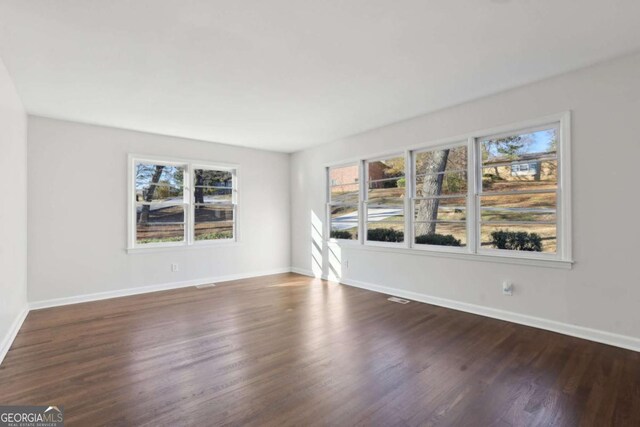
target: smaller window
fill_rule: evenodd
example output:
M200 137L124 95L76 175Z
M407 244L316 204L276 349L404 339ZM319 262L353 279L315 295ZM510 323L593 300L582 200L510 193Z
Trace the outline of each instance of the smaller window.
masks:
M359 169L357 164L329 168L329 183L330 181L329 196L330 226L330 237L335 239L354 240L358 240L359 208L359 190L358 179Z
M136 162L135 167L135 213L136 217L135 240L136 244L147 244L176 242L186 242L186 208L184 184L186 165L179 165L158 163Z
M234 174L232 171L203 168L195 168L194 173L194 240L198 241L217 240L228 240L234 238L235 218Z
M205 241L235 240L237 236L236 228L237 204L236 169L219 166L194 164L188 161L178 161L129 157L130 182L130 212L128 240L128 249L169 246L184 246Z

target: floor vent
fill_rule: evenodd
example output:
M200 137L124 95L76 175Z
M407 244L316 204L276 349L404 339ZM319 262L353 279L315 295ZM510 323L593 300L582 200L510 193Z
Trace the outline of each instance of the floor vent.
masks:
M211 284L206 284L198 285L194 286L198 289L205 289L214 287L217 285L214 283L209 283Z
M389 297L388 300L394 302L402 304L407 304L411 301L397 297Z

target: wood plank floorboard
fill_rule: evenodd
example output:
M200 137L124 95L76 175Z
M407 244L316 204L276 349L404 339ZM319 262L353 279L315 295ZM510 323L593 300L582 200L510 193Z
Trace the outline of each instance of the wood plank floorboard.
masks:
M403 305L387 301L385 295L294 274L281 274L219 284L212 288L186 288L40 310L30 312L0 368L0 404L64 405L67 426L295 425L420 426L640 426L640 353L488 318L416 302Z

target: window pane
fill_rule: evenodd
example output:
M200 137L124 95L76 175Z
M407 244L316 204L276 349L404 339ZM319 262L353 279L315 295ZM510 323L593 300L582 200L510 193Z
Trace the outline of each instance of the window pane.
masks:
M340 239L357 239L358 237L357 230L358 232L358 207L357 206L333 206L331 209L331 224L330 237Z
M194 169L194 186L221 187L226 187L231 188L232 186L233 175L231 171L226 171L202 169Z
M558 166L557 160L545 160L539 159L524 162L520 161L516 161L505 163L497 163L493 166L489 167L484 167L482 171L482 183L483 191L515 191L538 190L551 190L557 188L557 182Z
M397 178L405 176L405 170L404 157L395 157L377 161L368 162L368 180L372 181L396 177Z
M340 203L358 203L359 199L359 187L357 183L355 184L349 184L333 186L330 188L331 192L331 202Z
M519 187L534 188L547 188L557 185L557 132L554 127L549 129L533 132L508 135L500 138L488 138L480 141L483 169L483 191L498 191L502 190L517 191Z
M162 184L174 187L183 187L184 167L180 166L171 166L142 163L136 163L136 192L144 187L148 188L154 184Z
M405 183L404 178L396 179L381 181L376 181L369 184L368 194L367 200L369 204L392 204L400 206L404 205Z
M556 252L556 224L506 224L481 224L481 244L483 248L488 248L510 250L552 253Z
M230 202L232 199L232 188L222 188L200 187L194 187L194 199L195 203L205 203L226 202Z
M416 178L416 197L430 197L442 195L447 195L466 194L467 190L467 172L454 172L452 173L447 173L431 175L418 175Z
M450 246L463 247L467 245L466 223L457 223L441 222L435 223L432 222L428 223L416 223L414 228L415 232L415 243L420 244L444 246Z
M152 184L150 185L145 185L136 188L135 201L148 203L157 202L170 202L183 203L183 187L175 187L163 184Z
M184 224L146 223L148 224L137 224L136 231L136 242L139 244L169 242L184 242Z
M404 222L404 209L401 207L389 206L391 207L369 207L367 210L367 222Z
M420 222L443 221L462 220L466 220L466 198L445 198L441 199L435 198L434 199L416 200L415 203L415 221Z
M340 185L358 183L358 168L357 164L347 166L334 168L330 168L330 179L329 186L338 186Z
M136 170L135 199L138 202L168 202L173 201L178 202L182 202L183 196L183 189L184 167L149 164L145 163L136 163Z
M195 240L205 240L228 239L233 238L233 233L234 215L233 206L209 205L195 205Z
M404 242L404 222L398 222L376 221L367 223L367 240L370 241L393 242Z
M178 206L160 207L152 205L146 204L137 206L136 227L136 243L180 242L184 240L184 228L185 210L183 205Z
M184 205L164 206L160 205L160 206L152 204L139 204L137 207L137 223L142 223L173 222L184 223L185 213Z
M467 171L467 146L460 146L458 147L442 150L436 150L424 152L419 152L415 154L415 171L416 175L435 174L452 171Z
M557 143L557 133L555 128L526 133L514 134L498 138L489 138L481 140L482 157L483 165L489 165L506 162L535 160L541 158L547 159L556 157Z
M542 221L556 221L556 193L525 194L496 196L481 196L481 221L488 221L499 222L510 221L525 221L529 222Z

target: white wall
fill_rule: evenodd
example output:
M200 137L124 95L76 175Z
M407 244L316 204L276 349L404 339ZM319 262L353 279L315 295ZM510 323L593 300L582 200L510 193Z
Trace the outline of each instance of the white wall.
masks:
M19 325L20 318L27 306L27 133L27 116L5 67L0 59L0 170L2 174L0 181L0 241L0 363L11 340L14 327Z
M638 214L640 207L639 179L640 145L640 55L634 55L389 126L294 154L292 158L292 266L305 271L312 270L311 216L315 215L324 222L325 180L323 164L360 157L435 140L572 110L573 216L573 252L576 263L571 271L538 267L372 251L342 247L343 281L378 285L497 310L501 310L623 335L640 339L640 272L636 264L640 262ZM505 278L515 281L516 289L513 297L501 296L500 283ZM326 244L322 256L323 274L328 274Z
M288 268L290 264L289 187L288 183L290 155L218 144L75 123L30 116L28 121L29 131L28 157L29 191L29 301L32 302L160 284L265 272ZM176 249L162 252L127 254L127 157L129 153L176 157L206 161L239 164L239 226L241 241L238 245L209 248ZM179 272L171 272L170 263L179 263Z

